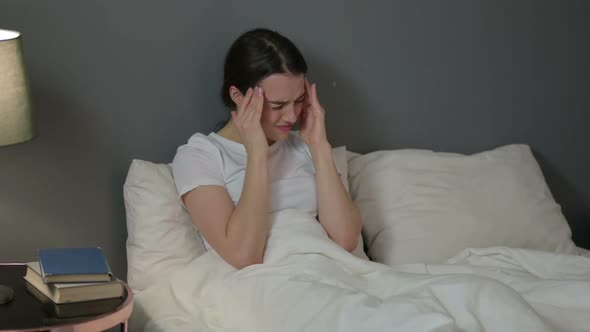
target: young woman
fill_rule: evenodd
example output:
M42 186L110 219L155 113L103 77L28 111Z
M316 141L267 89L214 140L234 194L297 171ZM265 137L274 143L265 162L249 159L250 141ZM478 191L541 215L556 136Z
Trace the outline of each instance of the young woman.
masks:
M269 227L268 214L274 211L290 208L303 210L315 215L331 239L348 251L355 250L361 227L361 216L345 190L335 167L325 129L325 112L318 100L316 86L306 80L307 65L302 55L291 41L276 32L265 29L255 29L242 34L231 46L225 58L222 97L225 106L231 110L231 118L221 130L207 135L197 133L190 138L187 144L179 147L173 162L173 172L179 194L208 249L213 249L227 262L238 269L262 262ZM300 119L300 137L290 132L291 127Z

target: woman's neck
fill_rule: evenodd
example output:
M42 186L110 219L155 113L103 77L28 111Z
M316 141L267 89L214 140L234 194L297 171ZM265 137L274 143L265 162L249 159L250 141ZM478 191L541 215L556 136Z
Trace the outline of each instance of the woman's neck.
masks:
M236 127L232 120L230 120L222 129L217 132L218 135L235 142L242 144L241 139L239 132ZM270 146L275 143L275 142L267 138L267 141L269 145Z
M230 120L222 129L217 132L217 134L229 140L242 144L241 139L239 133L232 120Z

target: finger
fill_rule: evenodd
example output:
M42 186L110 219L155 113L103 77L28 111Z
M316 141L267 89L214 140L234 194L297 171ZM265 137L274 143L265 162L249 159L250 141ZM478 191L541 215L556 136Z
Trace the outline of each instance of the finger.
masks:
M298 117L302 119L305 114L307 110L307 106L308 107L306 103L304 102L302 106L301 111Z
M253 89L253 94L252 96L249 104L245 110L243 116L243 122L248 124L250 125L255 117L253 108L254 108L258 98L256 88Z
M305 82L305 86L307 94L308 102L313 108L318 109L320 108L319 100L317 98L316 88L316 84L315 83L311 84L306 78Z
M247 108L247 110L246 114L248 119L255 118L258 112L258 108L261 103L261 88L256 86L253 90L253 95L249 105Z
M319 116L323 114L324 110L320 104L317 95L317 86L314 82L311 87L311 102L312 106L311 108L313 112L314 116Z
M302 112L300 115L300 130L304 130L305 129L307 125L306 116L306 112Z
M302 123L307 121L309 117L309 106L305 108L302 111L301 115L301 119Z
M307 118L312 111L312 106L310 102L309 103L309 99L304 108L305 117L306 116Z
M311 85L312 95L312 101L315 105L313 106L319 106L319 101L317 97L317 86L315 83Z
M305 92L305 98L308 104L309 104L311 100L310 97L311 89L309 81L308 81L306 77L304 84Z
M264 102L264 91L262 87L259 87L258 93L258 97L257 102L255 106L255 109L257 117L261 117L260 116L262 113Z
M235 120L238 122L242 123L246 112L245 110L246 104L250 98L251 97L248 91L244 97L241 102L240 106L237 108L235 116Z
M248 88L239 106L238 107L238 115L244 111L245 110L246 110L251 100L253 94L253 90L252 88Z

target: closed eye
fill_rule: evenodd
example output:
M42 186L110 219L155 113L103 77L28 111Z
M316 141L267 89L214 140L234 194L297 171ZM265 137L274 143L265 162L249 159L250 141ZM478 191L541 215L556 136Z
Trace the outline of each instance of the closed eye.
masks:
M272 101L269 102L272 104L281 104L278 106L272 107L273 110L279 110L283 109L286 104L288 104L288 102ZM305 94L302 94L296 101L295 99L295 103L302 103L305 99Z

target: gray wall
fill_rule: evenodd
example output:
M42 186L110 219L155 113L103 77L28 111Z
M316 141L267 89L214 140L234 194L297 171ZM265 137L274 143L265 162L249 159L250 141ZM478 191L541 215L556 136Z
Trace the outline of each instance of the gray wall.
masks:
M242 31L257 26L273 27L296 42L309 61L311 78L319 83L318 93L328 113L328 129L333 145L345 145L357 152L396 148L421 148L470 153L510 143L526 143L532 145L556 197L562 206L579 244L590 246L590 155L587 150L590 101L590 2L586 1L319 1L157 1L1 0L0 5L0 27L20 30L23 34L24 49L36 107L40 137L31 142L0 149L0 261L34 260L38 247L102 245L116 274L125 278L125 224L122 187L131 158L169 163L178 146L197 130L207 132L226 116L218 97L223 56L231 41Z

